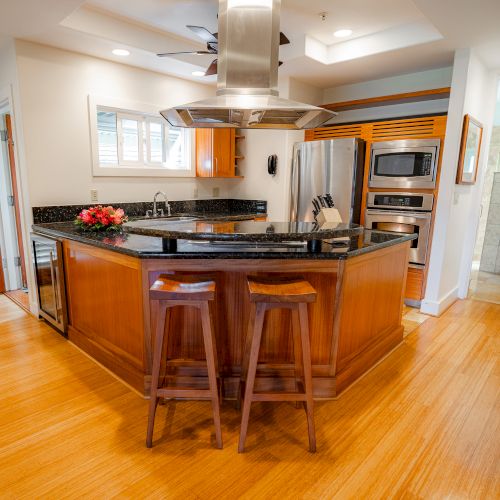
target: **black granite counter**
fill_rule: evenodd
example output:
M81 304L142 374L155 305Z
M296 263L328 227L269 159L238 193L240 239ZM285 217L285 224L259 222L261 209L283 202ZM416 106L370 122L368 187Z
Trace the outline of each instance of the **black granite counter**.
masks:
M178 240L238 241L243 242L271 242L298 241L323 240L335 238L355 236L363 232L363 228L356 224L344 224L340 223L321 227L313 222L262 222L246 220L242 221L210 220L171 221L167 219L145 219L124 223L124 231L128 233Z
M209 199L205 200L191 200L171 201L169 202L173 215L185 214L202 216L225 217L240 217L243 215L248 216L254 214L260 216L266 215L267 209L267 202L260 200L216 199ZM53 206L33 207L33 220L35 224L59 222L72 222L83 209L89 208L88 204L86 205L71 205ZM130 219L137 218L143 218L146 214L146 212L153 209L153 201L146 202L130 202L98 203L104 206L112 205L116 208L122 208ZM159 208L166 209L162 200L158 205Z
M219 242L179 240L176 253L166 253L162 251L162 238L121 232L117 233L96 233L83 231L75 226L72 222L33 224L33 232L55 238L72 240L140 258L189 259L346 259L386 247L402 243L416 238L416 234L408 235L376 231L366 230L361 234L348 237L342 241L334 242L322 242L320 252L312 253L307 250L306 245L299 242L289 244L262 242Z

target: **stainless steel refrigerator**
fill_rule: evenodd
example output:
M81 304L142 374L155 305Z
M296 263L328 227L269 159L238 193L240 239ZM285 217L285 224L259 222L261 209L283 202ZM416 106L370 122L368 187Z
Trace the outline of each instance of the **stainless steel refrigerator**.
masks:
M364 141L357 139L331 139L296 143L294 147L291 177L291 198L290 221L314 221L312 200L319 195L331 194L335 206L339 211L343 222L359 223L360 219L365 145Z

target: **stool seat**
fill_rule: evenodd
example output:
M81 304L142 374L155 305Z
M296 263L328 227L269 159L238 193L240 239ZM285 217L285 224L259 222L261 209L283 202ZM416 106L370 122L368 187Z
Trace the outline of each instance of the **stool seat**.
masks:
M215 284L214 277L209 275L176 275L160 274L150 289L150 299L155 300L194 300L199 301L214 300L215 294Z
M314 302L316 299L316 291L307 281L300 277L298 278L256 276L248 276L248 286L251 302L286 303Z

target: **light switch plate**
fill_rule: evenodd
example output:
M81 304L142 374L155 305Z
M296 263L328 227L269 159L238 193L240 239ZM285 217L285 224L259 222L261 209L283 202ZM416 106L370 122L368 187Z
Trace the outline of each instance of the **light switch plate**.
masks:
M220 191L219 187L213 187L212 192L212 194L214 198L219 197L220 193Z
M91 189L90 192L91 203L97 203L98 201L98 193L97 189Z

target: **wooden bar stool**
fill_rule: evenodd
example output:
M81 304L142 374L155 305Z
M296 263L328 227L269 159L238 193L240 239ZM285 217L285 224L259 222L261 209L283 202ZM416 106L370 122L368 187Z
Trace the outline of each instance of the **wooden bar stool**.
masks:
M238 452L243 453L248 426L251 403L255 401L302 401L305 406L308 424L309 452L316 452L316 445L313 410L313 397L310 346L307 304L316 300L316 291L304 278L266 277L248 277L248 283L251 305L251 313L242 366L242 378L245 383L245 387ZM295 376L296 392L254 392L255 379L265 314L269 310L274 308L286 308L291 309L295 365ZM302 375L300 371L301 365L303 370Z
M213 276L193 275L171 275L161 274L150 289L150 301L157 301L158 307L158 316L155 331L151 388L151 398L150 402L146 444L148 448L152 447L152 441L156 409L159 398L184 398L206 400L211 400L212 406L217 448L222 448L222 440L220 418L217 376L218 368L217 353L212 319L208 302L214 300L216 287ZM159 387L159 381L163 344L168 345L170 309L177 306L191 306L200 309L209 384L209 389L182 387ZM164 326L167 319L167 330Z

